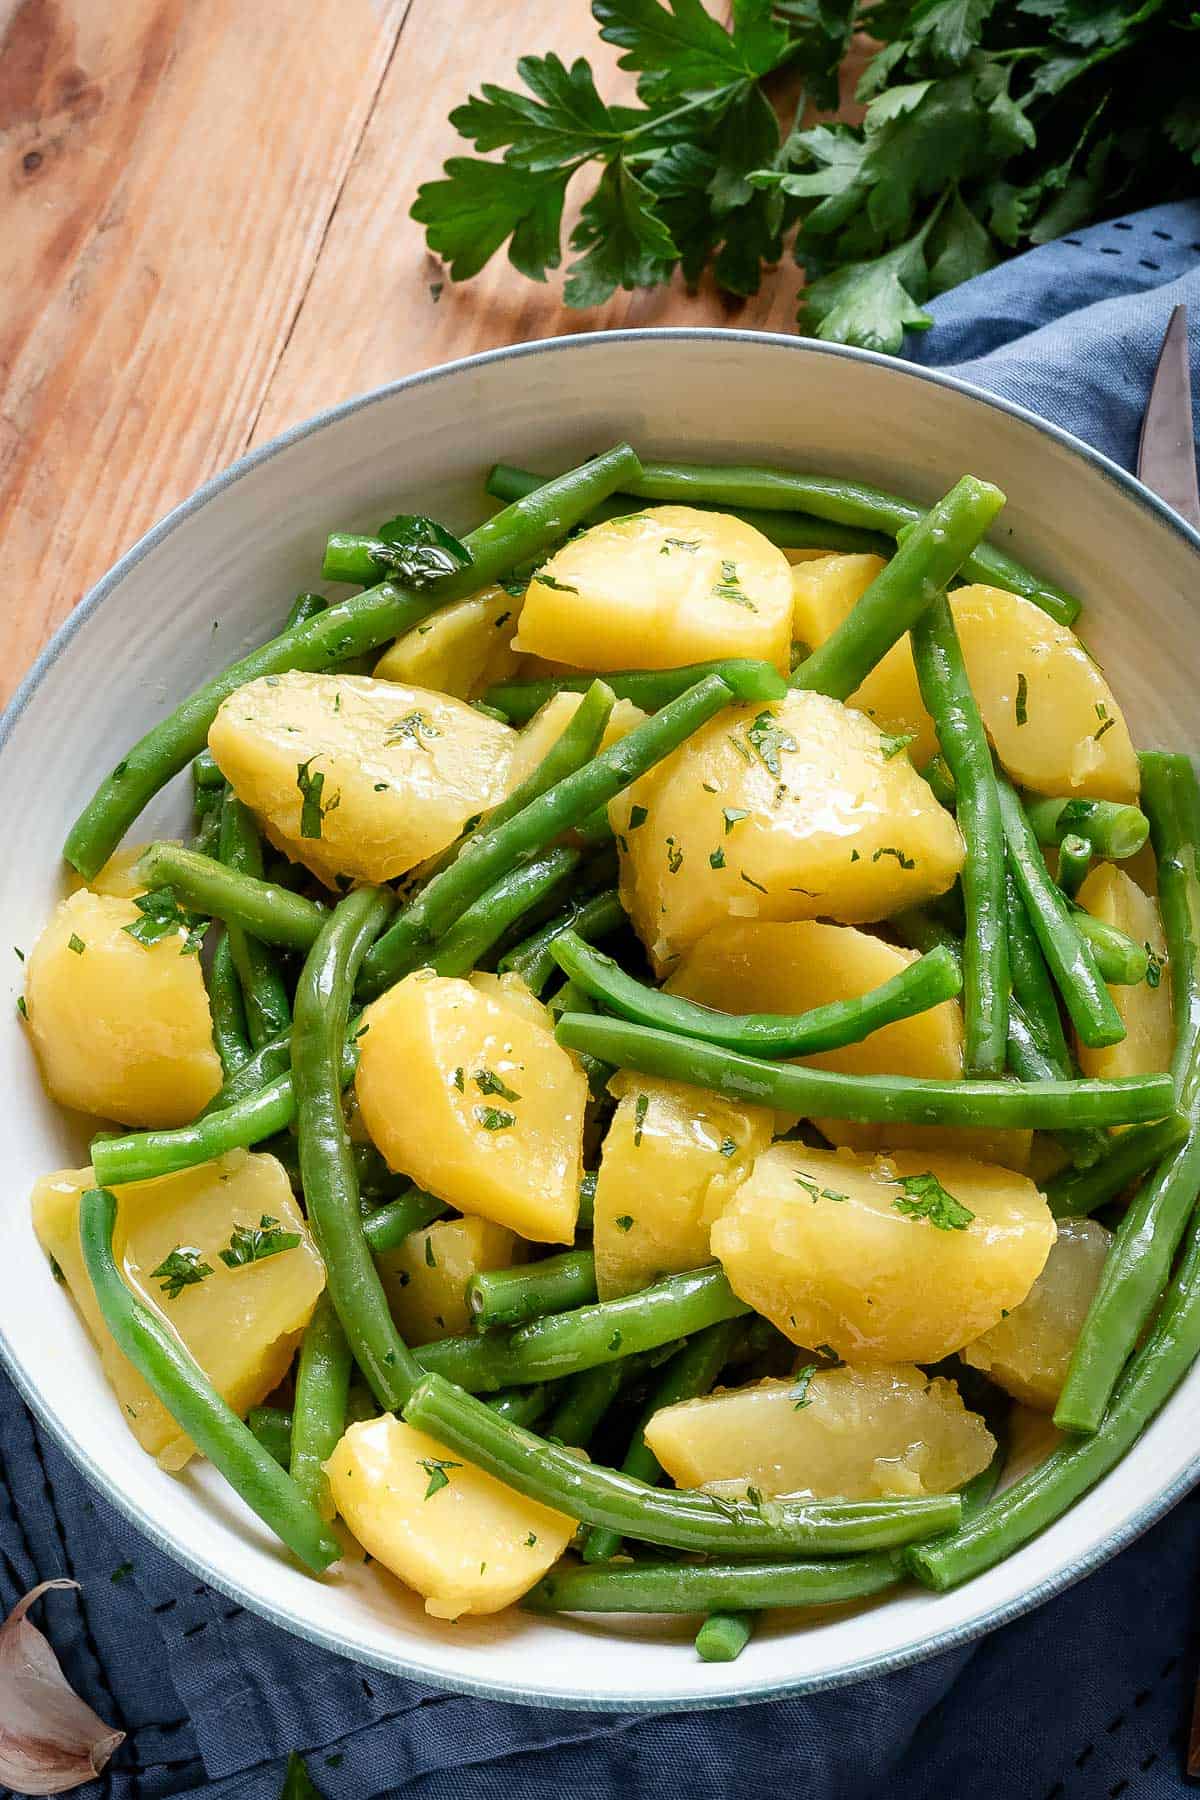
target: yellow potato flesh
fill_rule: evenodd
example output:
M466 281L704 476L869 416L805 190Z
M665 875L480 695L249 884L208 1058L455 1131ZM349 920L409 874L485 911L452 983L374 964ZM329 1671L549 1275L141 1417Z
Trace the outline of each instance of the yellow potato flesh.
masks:
M118 848L92 879L87 882L73 870L67 870L67 892L73 893L86 886L94 893L130 900L147 891L145 882L137 877L134 872L142 853L147 847L146 842ZM176 843L181 840L156 840Z
M779 1143L764 1153L711 1230L711 1246L739 1295L795 1343L811 1348L826 1345L853 1363L935 1362L982 1335L1025 1298L1043 1267L1055 1236L1055 1224L1041 1195L1027 1177L964 1157L907 1153L879 1159L811 1150L798 1143ZM903 1181L930 1174L973 1216L965 1229L944 1229L895 1205L914 1203Z
M519 1242L510 1230L479 1217L440 1221L410 1234L397 1248L375 1258L394 1317L405 1341L418 1346L447 1336L463 1334L471 1327L464 1294L468 1280L481 1270L510 1267L514 1261Z
M791 571L782 553L756 529L729 515L678 506L663 506L596 525L562 547L529 583L514 648L553 661L598 670L673 666L720 657L753 657L771 662L783 673L789 666L793 604Z
M324 1269L281 1164L273 1157L238 1150L209 1163L156 1180L119 1186L113 1254L129 1288L171 1327L239 1417L270 1394L286 1373L324 1284ZM124 1416L140 1445L167 1469L179 1470L196 1451L169 1412L113 1342L98 1307L79 1244L78 1216L81 1193L95 1185L91 1167L48 1175L37 1182L32 1199L33 1224L41 1245L57 1264L93 1339ZM297 1246L231 1269L220 1259L236 1228L257 1229L265 1216L301 1239ZM153 1271L181 1247L198 1252L198 1264L212 1271L171 1298Z
M491 808L504 796L515 732L459 701L421 688L362 677L294 671L245 684L221 704L208 738L214 758L239 798L257 814L269 839L280 849L335 888L339 874L367 882L389 881L442 850L456 838L468 818ZM305 836L300 770L323 777L318 836L315 807L311 807Z
M1120 929L1149 952L1151 978L1135 984L1110 986L1108 990L1127 1034L1118 1044L1097 1050L1077 1044L1080 1065L1086 1075L1108 1079L1161 1072L1170 1068L1175 1036L1172 1010L1171 981L1164 933L1156 902L1119 866L1102 863L1091 870L1080 887L1076 900L1089 914Z
M466 700L514 674L520 661L510 645L522 601L502 587L492 585L467 598L444 607L394 642L374 666L373 678L414 686Z
M708 932L687 952L667 984L668 990L722 1011L798 1013L861 995L895 976L917 959L914 954L855 928L812 921L781 924L731 921ZM884 1027L858 1043L795 1060L805 1065L850 1074L892 1074L951 1080L963 1078L963 1019L958 1002L947 1001L910 1018ZM963 1153L1021 1168L1027 1163L1032 1135L1029 1131L998 1131L913 1125L885 1125L821 1119L818 1128L834 1144L860 1151L907 1147Z
M552 1031L554 1027L554 1020L543 1002L535 996L520 976L513 973L497 974L493 972L477 970L467 977L471 986L503 1006L511 1009L531 1023Z
M796 639L814 649L828 638L885 567L885 559L872 554L829 554L812 556L792 568L793 604L793 634Z
M1076 1341L1098 1285L1112 1236L1096 1219L1060 1219L1057 1238L1043 1269L1026 1299L979 1339L961 1350L962 1361L987 1373L1000 1387L1032 1408L1052 1412L1065 1379Z
M420 970L393 987L366 1010L356 1080L358 1102L371 1137L393 1170L402 1171L461 1211L493 1220L534 1241L569 1243L573 1240L582 1170L582 1133L587 1092L586 1079L549 1030L465 980L436 977Z
M573 1536L578 1522L521 1496L491 1476L452 1455L434 1439L389 1415L350 1426L325 1466L338 1513L368 1553L425 1598L425 1612L442 1619L497 1612L521 1597L553 1565Z
M620 1102L605 1137L595 1193L593 1241L598 1292L602 1301L644 1287L663 1275L696 1268L710 1261L709 1228L760 1152L771 1141L773 1116L763 1109L738 1107L703 1089L619 1072L608 1085Z
M211 1015L199 954L182 952L187 935L182 929L150 945L143 945L125 929L143 917L132 901L81 889L56 906L26 963L26 1002L30 1030L46 1088L63 1105L133 1125L168 1127L186 1123L212 1099L222 1083L221 1066L213 1045Z
M982 1418L966 1409L953 1380L928 1378L910 1363L872 1368L840 1367L778 1379L669 1406L656 1412L644 1428L645 1441L678 1486L689 1488L712 1484L755 1489L763 1495L810 1494L818 1498L872 1499L882 1495L914 1497L952 1492L989 1464L996 1444Z
M554 696L541 708L521 731L509 770L509 787L514 789L536 769L563 733L582 701L583 696L572 692L563 692ZM648 716L630 701L623 699L615 702L599 748L605 748L623 738Z
M702 934L727 918L800 919L828 917L847 922L880 919L948 889L961 867L963 851L957 828L903 755L888 757L879 734L863 715L816 693L793 692L769 705L742 704L728 708L611 804L608 814L619 839L621 898L660 975Z

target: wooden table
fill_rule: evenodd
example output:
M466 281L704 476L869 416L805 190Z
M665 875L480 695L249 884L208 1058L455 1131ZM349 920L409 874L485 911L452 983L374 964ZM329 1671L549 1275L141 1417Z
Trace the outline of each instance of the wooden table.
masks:
M735 308L710 286L693 298L679 284L576 313L561 306L561 279L539 287L517 276L501 256L474 283L453 287L408 215L415 188L463 145L446 121L450 108L486 79L510 82L518 53L588 54L608 98L626 87L581 0L0 0L0 246L0 527L5 575L0 620L0 700L6 699L53 629L107 567L157 519L215 471L322 407L402 374L490 346L618 325L723 324L790 329L800 278L788 263L755 300Z

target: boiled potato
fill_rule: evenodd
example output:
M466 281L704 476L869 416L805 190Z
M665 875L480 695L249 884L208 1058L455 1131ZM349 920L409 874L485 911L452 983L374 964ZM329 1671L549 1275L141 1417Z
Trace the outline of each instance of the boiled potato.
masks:
M602 671L626 668L665 668L723 656L765 659L786 674L789 666L793 604L791 571L782 553L754 528L729 515L681 506L663 506L599 524L566 543L538 572L529 583L514 648L550 660Z
M116 1263L136 1297L171 1326L233 1410L241 1415L266 1398L284 1377L325 1283L324 1269L281 1164L272 1156L239 1151L167 1177L116 1187L117 1215L113 1241ZM78 1217L81 1194L96 1184L91 1167L43 1176L32 1195L33 1224L41 1245L56 1264L97 1346L105 1372L138 1443L166 1469L179 1470L195 1452L194 1445L112 1340L98 1306L79 1244ZM265 1222L299 1241L258 1259L228 1267L220 1252L234 1248L234 1234L262 1232Z
M734 1013L764 1011L797 1013L863 994L898 975L917 955L853 928L816 922L769 923L732 920L713 928L688 950L667 984L668 990L710 1007ZM928 1078L961 1079L964 1069L962 1012L957 1001L949 1001L883 1028L858 1043L797 1059L803 1065L851 1074L898 1074ZM905 1147L957 1151L1023 1169L1030 1153L1030 1131L995 1131L914 1125L884 1125L820 1119L818 1128L832 1143L863 1151Z
M86 882L73 868L67 870L67 892L72 893L85 886L95 893L125 899L132 899L146 892L146 884L135 873L138 862L148 843L141 843L118 848L92 879ZM156 840L176 843L181 840Z
M367 1552L425 1598L425 1612L443 1619L498 1612L528 1591L561 1555L574 1534L578 1522L522 1496L492 1476L451 1455L437 1441L389 1414L350 1426L325 1465L336 1509Z
M552 697L534 716L521 731L509 770L509 786L513 789L529 776L562 735L584 697L572 692L560 692ZM630 701L622 699L615 702L599 748L605 748L623 738L648 716Z
M335 888L338 875L368 882L390 881L447 847L459 834L468 818L494 807L507 791L507 771L517 734L458 700L420 688L364 677L294 671L249 682L224 700L209 732L212 754L239 798L255 812L273 844Z
M811 1349L827 1348L854 1363L935 1362L982 1335L1025 1298L1042 1269L1055 1238L1055 1225L1043 1198L1027 1177L964 1157L907 1153L875 1159L846 1152L820 1152L789 1141L766 1150L711 1230L711 1246L737 1293L795 1343Z
M903 755L890 755L879 733L863 715L817 693L794 691L776 703L731 705L610 804L609 814L620 845L621 899L661 975L703 933L726 918L874 920L947 890L962 866L963 848L956 826Z
M465 1213L489 1219L535 1241L569 1243L573 1240L582 1170L582 1134L587 1093L586 1078L548 1029L469 982L418 971L394 986L366 1009L355 1085L363 1120L388 1164Z
M1087 1218L1058 1220L1058 1234L1045 1265L1025 1300L980 1338L959 1352L963 1361L988 1373L993 1382L1030 1407L1053 1412L1067 1373L1074 1347L1098 1285L1112 1236L1098 1221Z
M438 1221L409 1235L396 1249L380 1254L375 1260L394 1316L404 1341L417 1346L470 1330L465 1290L468 1282L479 1271L510 1267L516 1259L519 1243L513 1232L486 1219L472 1217Z
M550 1030L554 1029L554 1021L546 1006L532 991L520 976L514 973L499 974L488 971L476 970L467 978L471 986L493 999L501 1005L510 1008L531 1023Z
M137 1126L169 1127L186 1123L211 1100L222 1084L222 1069L213 1045L211 1015L199 954L184 949L187 934L183 927L146 946L130 935L128 927L144 917L132 900L80 889L57 905L26 963L26 1004L29 1026L46 1088L63 1105Z
M810 1494L818 1498L874 1499L880 1495L914 1497L952 1492L990 1463L996 1443L982 1418L966 1409L953 1381L928 1378L910 1363L870 1368L804 1366L792 1379L773 1379L661 1408L644 1427L645 1442L680 1488L716 1483L752 1487L763 1495Z
M817 554L792 567L793 609L793 636L811 648L816 648L829 637L885 567L885 559L872 554Z
M619 1102L604 1142L595 1193L593 1238L598 1293L602 1301L644 1287L663 1275L693 1269L711 1261L709 1228L760 1152L770 1143L773 1119L767 1110L739 1106L701 1088L619 1072L608 1085Z
M1085 1075L1106 1079L1162 1072L1170 1068L1175 1038L1172 1008L1171 979L1166 943L1157 904L1121 867L1103 862L1090 870L1078 892L1077 901L1090 915L1118 928L1146 949L1150 959L1147 978L1136 984L1110 986L1108 990L1127 1033L1120 1043L1095 1050L1078 1043L1078 1058Z
M374 679L407 684L465 700L474 698L494 683L504 681L514 674L520 660L510 646L523 596L515 596L502 586L492 585L467 598L443 607L395 641L375 665Z

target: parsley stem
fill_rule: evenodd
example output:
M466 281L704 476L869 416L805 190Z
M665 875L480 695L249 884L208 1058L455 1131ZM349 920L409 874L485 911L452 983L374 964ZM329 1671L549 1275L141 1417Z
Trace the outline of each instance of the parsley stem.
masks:
M564 1312L596 1302L597 1296L593 1251L578 1247L525 1265L478 1272L469 1279L465 1294L467 1309L476 1330L483 1331L496 1326L515 1326L545 1315Z
M764 674L764 665L751 659L726 658L666 669L608 671L602 678L617 699L628 700L650 714L678 698L706 676L716 675L725 681L735 697L756 700L781 698L787 689L782 677L777 675L773 684ZM484 700L518 726L528 722L557 693L587 693L594 677L566 675L542 679L499 683L488 689Z
M558 967L551 949L555 939L568 930L588 942L616 931L627 921L617 889L609 888L576 900L532 935L504 954L497 965L501 973L518 974L532 993L540 996Z
M112 1241L118 1200L107 1188L95 1187L82 1194L79 1212L80 1244L87 1269L103 1319L117 1346L198 1449L229 1482L245 1502L310 1570L319 1574L343 1553L315 1508L244 1423L230 1409L174 1331L129 1290L114 1259Z

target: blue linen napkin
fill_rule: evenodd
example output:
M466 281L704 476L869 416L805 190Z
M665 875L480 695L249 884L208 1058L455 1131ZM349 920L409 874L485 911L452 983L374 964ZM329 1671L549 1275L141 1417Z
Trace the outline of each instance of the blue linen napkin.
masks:
M327 1800L362 1800L401 1794L414 1800L467 1800L519 1791L523 1800L561 1800L562 1793L655 1800L667 1789L693 1800L804 1793L806 1800L954 1800L973 1792L983 1800L1162 1800L1189 1792L1180 1760L1200 1644L1200 1491L1093 1578L974 1646L833 1693L729 1711L645 1718L520 1707L454 1696L362 1669L281 1633L182 1572L89 1488L0 1378L0 1604L5 1612L36 1581L67 1574L82 1590L47 1595L38 1614L72 1681L103 1718L129 1734L105 1776L80 1795L135 1800L201 1792L221 1800L278 1800L287 1752L298 1748ZM1193 366L1200 370L1200 203L1182 202L1090 228L980 276L932 304L937 329L909 343L911 356L1028 405L1131 467L1154 361L1172 306L1190 300Z

